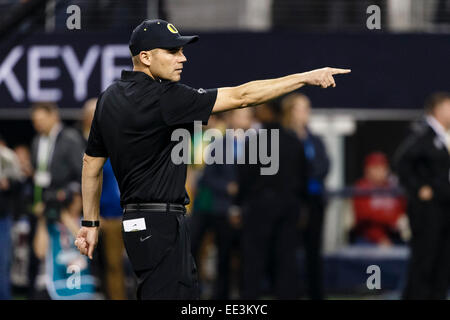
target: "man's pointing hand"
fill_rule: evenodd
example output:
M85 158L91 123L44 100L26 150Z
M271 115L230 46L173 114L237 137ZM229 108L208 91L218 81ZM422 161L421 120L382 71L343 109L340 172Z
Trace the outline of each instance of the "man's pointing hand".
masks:
M323 88L332 87L336 87L336 84L333 75L350 73L352 71L349 69L343 69L326 67L326 68L317 69L306 73L306 77L305 82L307 85L320 86Z

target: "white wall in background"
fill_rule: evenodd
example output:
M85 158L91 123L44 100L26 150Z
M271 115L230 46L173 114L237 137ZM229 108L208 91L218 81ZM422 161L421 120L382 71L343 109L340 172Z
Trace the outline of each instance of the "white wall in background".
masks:
M272 0L171 0L167 0L167 10L170 22L185 29L200 30L209 30L213 31L222 30L267 30L271 25L271 6Z
M273 0L246 0L245 14L241 15L240 18L244 20L240 23L244 27L254 31L263 31L271 29L271 8Z
M168 0L166 5L168 16L168 18L174 25L184 29L201 30L209 30L213 31L222 30L235 30L240 29L240 20L239 16L245 11L245 2L237 0L229 0L225 1L219 0Z
M390 31L399 32L407 32L425 30L432 30L434 16L436 12L438 1L434 0L388 0L387 4L388 14L388 23Z
M407 31L412 27L412 4L413 0L389 0L387 3L388 14L387 19L388 19L389 29L396 32Z
M344 139L346 135L350 135L354 133L356 126L355 119L351 115L345 114L336 114L332 115L313 115L311 118L310 127L311 131L321 136L330 159L330 171L326 180L326 186L328 190L338 190L345 187L345 160ZM347 238L346 232L348 228L349 220L351 213L351 207L348 199L334 197L329 202L325 212L323 231L323 245L324 253L329 253L334 252L346 244Z

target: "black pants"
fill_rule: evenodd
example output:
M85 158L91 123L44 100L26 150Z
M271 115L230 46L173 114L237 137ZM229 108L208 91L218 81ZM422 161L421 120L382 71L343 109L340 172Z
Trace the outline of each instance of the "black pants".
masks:
M408 203L408 214L412 233L412 237L410 241L410 257L407 284L403 294L403 299L446 299L450 281L450 209L441 207L436 203L432 201L425 202Z
M307 292L310 299L315 300L320 300L324 298L323 287L323 271L322 248L323 223L324 217L324 202L322 197L311 196L302 208L301 214L306 216L306 224L302 229L300 233L304 244L307 279Z
M133 269L138 278L137 300L159 299L174 299L190 300L199 298L197 270L191 251L189 233L185 216L180 213L163 212L159 213L148 212L143 211L129 211L125 213L123 220L145 218L146 229L132 232L125 232L122 225L122 231L125 247Z
M206 231L210 230L214 232L215 242L218 251L217 268L217 275L214 288L213 299L218 299L225 300L230 298L230 262L234 241L238 237L237 230L231 226L227 214L208 213L198 212L194 212L190 219L190 228L192 236L192 253L197 259L202 241Z
M262 297L263 291L263 284L268 275L270 264L272 262L272 286L274 295L279 299L296 299L298 291L298 265L296 260L297 234L296 224L299 210L299 206L291 206L280 204L274 202L253 203L244 213L242 240L243 250L243 278L242 299L257 299Z

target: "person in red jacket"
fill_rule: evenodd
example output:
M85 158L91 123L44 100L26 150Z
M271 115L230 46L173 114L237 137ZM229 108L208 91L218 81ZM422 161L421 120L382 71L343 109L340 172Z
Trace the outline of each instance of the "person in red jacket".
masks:
M351 232L350 237L351 242L358 243L385 245L389 245L402 243L398 226L399 218L405 213L405 199L399 194L398 184L389 174L389 167L387 158L382 152L375 152L368 155L365 160L365 168L364 177L358 181L355 186L355 193L353 199L353 206L355 217L355 225Z

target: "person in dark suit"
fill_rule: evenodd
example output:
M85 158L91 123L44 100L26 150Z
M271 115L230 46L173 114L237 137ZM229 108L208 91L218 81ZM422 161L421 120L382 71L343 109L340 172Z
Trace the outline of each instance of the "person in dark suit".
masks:
M78 132L75 129L64 127L60 120L58 108L54 103L38 103L32 106L31 116L33 125L38 134L33 140L32 145L32 164L35 171L34 181L35 185L35 203L41 202L46 203L48 209L49 202L62 203L67 200L73 195L80 193L81 172L82 164L82 157L84 150L84 143ZM46 212L52 214L58 215L58 212Z
M425 106L426 117L420 124L415 127L412 133L397 151L395 158L396 169L402 185L406 190L408 201L407 209L412 235L410 246L411 250L407 283L403 293L403 299L446 299L450 277L450 187L449 176L450 170L449 139L446 131L450 130L450 93L436 93L429 98Z
M271 285L274 296L279 299L295 299L298 295L298 269L296 261L297 233L296 227L300 208L300 198L304 195L306 188L306 162L302 143L294 134L281 126L281 108L276 105L265 104L256 109L256 116L261 123L263 129L268 129L267 137L272 136L278 129L279 137L278 143L279 151L279 171L272 175L262 175L260 170L263 166L259 163L239 166L238 173L238 181L239 189L236 202L242 209L243 230L242 237L243 272L242 277L242 299L258 299L264 295L264 280L272 278ZM268 138L268 150L272 150L272 139ZM263 138L260 131L257 136L258 141ZM249 155L246 148L245 157Z
M296 135L303 143L306 160L307 170L307 188L305 198L302 205L300 221L300 234L304 244L306 262L307 280L307 292L310 299L316 300L320 300L324 299L323 281L322 244L324 214L326 205L325 192L325 179L328 173L330 165L330 161L324 144L319 136L312 133L308 126L311 110L311 103L308 97L299 93L291 93L284 98L281 102L283 110L283 122L286 127L294 131Z

